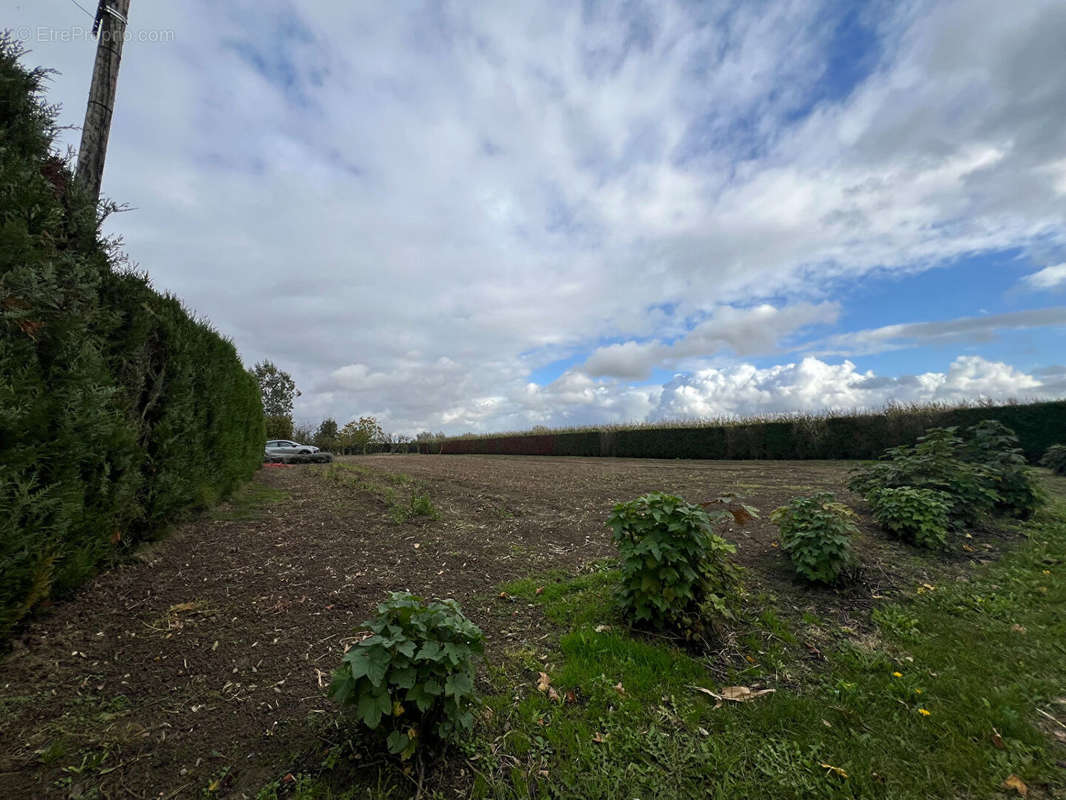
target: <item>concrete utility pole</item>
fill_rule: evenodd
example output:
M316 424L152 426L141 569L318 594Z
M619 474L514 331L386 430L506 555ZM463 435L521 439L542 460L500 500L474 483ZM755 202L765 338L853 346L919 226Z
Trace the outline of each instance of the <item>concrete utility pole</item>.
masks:
M100 0L92 32L98 37L98 45L76 169L76 180L90 195L95 203L99 197L117 85L117 81L129 10L130 0Z

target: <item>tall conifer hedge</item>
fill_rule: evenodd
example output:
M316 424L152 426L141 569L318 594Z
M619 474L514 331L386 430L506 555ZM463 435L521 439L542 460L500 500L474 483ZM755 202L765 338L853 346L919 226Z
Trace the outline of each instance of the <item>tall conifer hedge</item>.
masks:
M154 292L145 277L115 269L116 254L100 237L96 208L73 187L69 168L53 151L55 113L41 98L46 73L20 65L21 49L6 37L0 41L0 641L39 603L68 593L134 543L158 531L184 509L211 504L251 476L261 462L265 433L258 389L231 344L202 321L191 318L176 298Z

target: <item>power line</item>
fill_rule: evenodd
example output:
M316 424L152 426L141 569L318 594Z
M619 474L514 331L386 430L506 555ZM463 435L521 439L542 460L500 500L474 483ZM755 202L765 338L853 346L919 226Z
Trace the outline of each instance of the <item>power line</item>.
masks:
M89 16L95 18L94 14L86 9L79 3L75 0L70 1Z

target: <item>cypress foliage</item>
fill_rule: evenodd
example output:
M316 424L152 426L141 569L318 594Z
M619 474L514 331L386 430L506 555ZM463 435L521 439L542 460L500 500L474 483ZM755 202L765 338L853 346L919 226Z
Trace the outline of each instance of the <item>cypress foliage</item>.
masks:
M258 388L243 367L232 344L186 312L177 299L151 290L145 277L115 269L116 254L100 237L96 207L78 192L66 163L53 154L54 110L44 104L41 91L46 72L21 67L21 49L7 37L0 40L0 641L39 603L68 593L135 542L155 533L184 509L213 503L251 475L261 462L264 427Z
M640 458L730 459L741 460L766 459L794 460L815 459L876 459L887 448L912 442L930 427L970 427L983 420L996 420L1016 432L1026 460L1035 463L1052 444L1066 440L1066 400L1037 403L956 408L922 407L908 409L890 408L883 412L836 416L812 416L762 422L666 427L657 426L477 437L462 437L418 444L422 453L596 456Z

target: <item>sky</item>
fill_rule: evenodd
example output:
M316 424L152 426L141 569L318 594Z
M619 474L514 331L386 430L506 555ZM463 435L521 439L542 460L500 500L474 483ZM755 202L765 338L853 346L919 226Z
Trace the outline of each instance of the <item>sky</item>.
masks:
M235 343L247 366L267 358L296 378L298 423L374 415L390 433L462 432L878 407L895 404L1066 397L1066 4L1059 0L684 2L353 3L330 0L232 2L133 0L103 185L104 195L129 209L108 219L106 233L122 237L129 260ZM23 63L54 68L47 99L60 105L61 147L77 147L96 43L88 36L93 0L8 0L4 22L30 51Z

